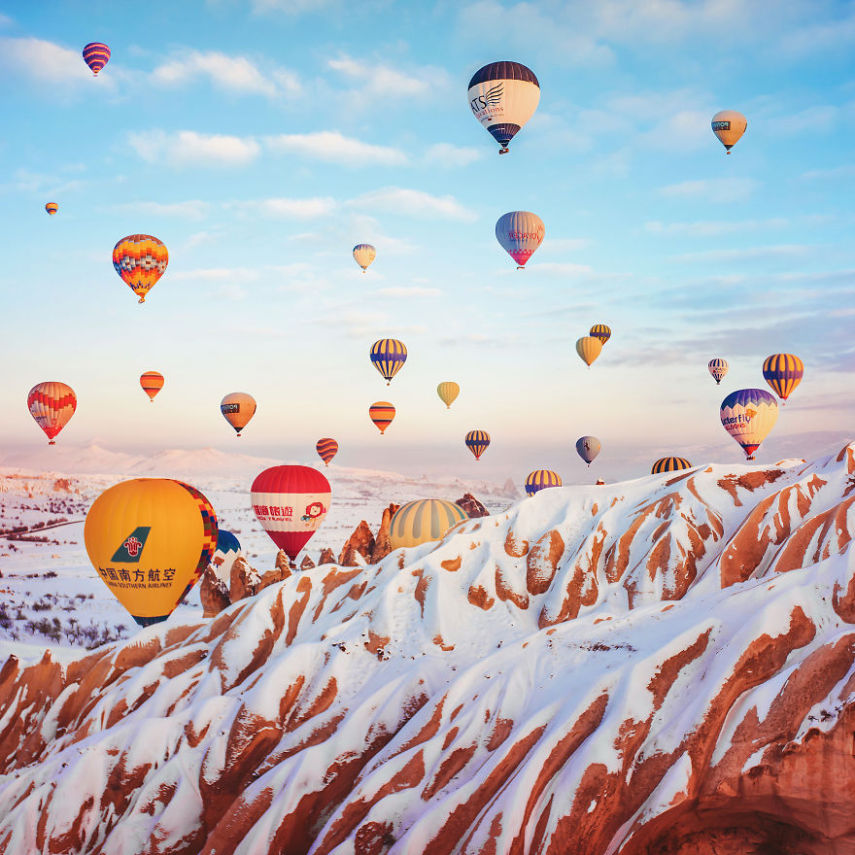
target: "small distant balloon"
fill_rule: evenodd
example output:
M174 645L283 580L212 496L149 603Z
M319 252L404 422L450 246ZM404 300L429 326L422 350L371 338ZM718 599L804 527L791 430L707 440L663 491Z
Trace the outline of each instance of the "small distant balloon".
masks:
M362 268L362 272L365 273L367 268L374 260L376 256L376 251L374 246L367 244L358 244L353 249L353 256L357 264Z
M576 350L581 359L590 367L600 354L603 346L599 338L591 336L586 336L577 340L576 345Z
M598 339L602 345L605 345L612 335L611 330L606 324L594 324L589 331L589 335Z
M709 361L708 366L709 372L715 380L718 386L728 372L729 368L727 361L721 358L714 358Z
M108 62L111 56L110 48L104 43L98 42L87 43L83 49L82 55L87 65L93 73L96 77Z
M767 357L763 364L763 376L768 384L778 396L784 405L790 395L801 382L804 372L804 366L802 360L793 354L785 353L779 353Z
M77 404L76 396L72 388L63 382L55 381L48 381L36 384L28 393L27 402L28 408L33 418L48 438L50 446L55 444L55 438L69 421L75 412Z
M146 393L152 402L156 396L163 387L165 381L163 375L155 371L146 371L140 377L140 384L142 388Z
M143 303L148 292L158 281L168 265L168 254L166 246L158 239L150 235L137 234L127 236L116 243L112 256L113 265L117 273L139 298L139 303Z
M45 204L45 208L46 212L50 215L55 215L58 210L58 204L54 202L49 202Z
M532 71L521 63L510 61L500 61L485 65L474 74L469 83L468 90L469 104L474 116L493 137L500 146L499 154L507 153L510 141L533 115L539 103L540 91L538 80Z
M544 489L562 486L562 481L560 477L556 472L546 469L534 470L526 477L525 484L525 490L528 496L532 496Z
M495 227L496 237L499 243L517 264L517 269L523 269L527 262L542 242L545 234L545 227L543 221L536 214L526 211L514 211L502 215L498 220Z
M465 439L465 443L477 461L482 455L490 444L490 436L486 431L480 430L472 430L467 433Z
M316 444L316 450L318 454L324 462L327 467L330 461L336 456L339 448L337 441L332 438L320 438Z
M437 393L440 398L449 410L451 405L458 396L460 391L460 387L455 381L446 381L438 384L437 389Z
M658 474L689 469L693 466L686 458L674 456L660 458L655 461L651 469L651 474Z
M740 444L749 460L753 460L755 452L774 426L778 416L778 406L774 396L764 390L752 388L734 391L726 397L720 406L720 418L723 426L736 442Z
M235 430L238 437L241 435L241 431L253 417L257 408L257 403L251 395L244 393L230 393L223 398L220 405L221 412L225 419Z
M390 522L390 538L392 549L415 546L427 542L439 540L454 526L469 519L466 512L454 502L436 499L424 499L403 504L393 515Z
M373 344L370 351L370 360L378 371L387 381L387 385L390 385L391 380L403 366L407 358L407 350L403 342L396 339L380 339Z
M715 135L724 146L728 155L731 149L744 133L747 127L747 118L738 111L730 110L722 110L714 115L711 122L711 126Z
M378 401L369 406L369 416L382 435L395 417L396 409L391 403L383 401Z
M590 466L591 462L595 459L600 452L601 448L601 443L598 438L591 436L582 436L576 442L576 450L580 457Z

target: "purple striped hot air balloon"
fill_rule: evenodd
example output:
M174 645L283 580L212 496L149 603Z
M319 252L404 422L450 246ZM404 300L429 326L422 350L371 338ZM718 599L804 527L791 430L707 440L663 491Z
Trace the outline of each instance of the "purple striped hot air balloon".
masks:
M108 62L111 56L110 48L104 43L100 42L93 42L88 44L83 48L82 55L86 63L92 71L96 77Z

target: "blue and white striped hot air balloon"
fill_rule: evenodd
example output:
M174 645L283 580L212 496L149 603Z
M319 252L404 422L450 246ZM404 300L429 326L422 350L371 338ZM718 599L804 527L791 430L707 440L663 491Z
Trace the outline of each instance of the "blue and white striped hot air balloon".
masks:
M727 361L721 358L714 358L708 362L708 369L711 375L715 380L718 386L727 373L729 369Z

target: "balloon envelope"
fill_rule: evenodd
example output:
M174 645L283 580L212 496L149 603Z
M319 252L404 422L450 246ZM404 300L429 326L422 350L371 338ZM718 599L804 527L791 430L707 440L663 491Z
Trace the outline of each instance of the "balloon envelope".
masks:
M789 396L800 383L803 377L804 367L802 360L793 354L779 353L767 357L763 364L763 375L765 380L784 403Z
M711 122L712 129L715 135L725 147L727 154L730 154L730 150L741 137L747 128L747 120L744 115L737 111L731 110L722 110L714 115Z
M278 548L282 550L293 560L319 527L329 510L331 497L331 488L325 476L313 467L294 465L282 465L266 469L255 478L251 488L252 507L257 519Z
M76 396L71 387L64 383L57 381L48 381L37 384L29 391L27 401L28 408L33 418L49 439L50 446L56 443L54 439L68 422L76 410L77 402Z
M113 265L117 273L139 298L139 302L143 303L148 292L157 282L168 265L168 252L166 246L158 239L149 235L137 234L127 236L116 243L112 256Z
M224 529L219 529L216 545L216 551L226 554L230 552L236 552L240 551L241 547L240 543L236 535L231 532Z
M164 385L164 379L163 375L155 371L146 371L140 377L140 385L152 402Z
M539 247L543 240L545 232L545 227L542 221L536 214L526 211L514 211L502 215L498 220L495 227L496 237L500 245L504 248L517 264L519 269L523 268L535 250Z
M576 345L576 350L581 359L589 366L595 361L600 354L603 346L601 342L598 338L591 336L586 336L577 340Z
M594 324L589 331L589 335L600 340L601 344L604 345L611 338L611 330L606 324Z
M96 42L86 44L82 51L82 55L87 65L92 71L94 76L97 76L110 59L111 53L110 48L104 43Z
M246 426L255 414L257 407L255 399L247 393L230 393L223 398L220 405L221 412L228 423L235 429L237 436L241 435L241 430Z
M490 444L490 438L488 432L481 430L472 430L466 434L465 443L475 457L476 461L479 459Z
M713 358L708 364L708 369L711 375L715 379L717 386L727 373L729 369L727 361L721 358Z
M580 457L589 465L597 456L602 448L599 439L593 436L582 436L576 442L576 450Z
M376 250L372 245L366 244L358 244L353 249L353 256L358 265L361 267L364 273L368 266L372 263L376 256Z
M392 548L411 547L427 542L439 540L455 525L468 519L466 512L456 503L444 500L432 499L423 499L404 504L393 515L390 524L390 538Z
M339 447L337 441L332 438L320 438L316 444L316 450L318 454L327 466L332 459L336 456Z
M538 80L532 71L520 63L509 61L492 62L478 70L470 80L468 88L468 100L474 116L499 144L499 154L507 153L509 142L533 115L539 103L540 91Z
M205 496L193 487L175 480L143 478L122 482L103 492L94 502L87 515L84 528L84 539L89 558L103 581L138 624L145 626L166 619L193 585L212 559L218 537L217 516Z
M726 397L720 406L720 418L723 426L736 442L740 444L749 460L753 460L755 451L773 428L778 416L778 406L774 396L764 390L753 388L735 391Z
M403 366L407 358L407 350L403 342L396 339L380 339L373 344L370 351L370 360L378 371L387 381L388 386L391 380Z
M49 202L45 204L45 209L49 215L53 215L57 213L58 209L58 204L54 202Z
M460 387L455 381L446 381L438 384L437 389L437 393L440 398L446 405L449 410L451 405L458 396L460 391Z
M396 409L391 403L383 401L378 401L369 406L369 415L372 421L380 431L381 435L385 433L385 430L395 417Z
M651 469L651 474L659 474L665 472L678 471L692 468L692 464L685 458L674 456L660 458L655 461Z
M525 491L531 497L541 490L548 488L562 486L562 481L559 475L552 470L543 469L530 472L525 481Z

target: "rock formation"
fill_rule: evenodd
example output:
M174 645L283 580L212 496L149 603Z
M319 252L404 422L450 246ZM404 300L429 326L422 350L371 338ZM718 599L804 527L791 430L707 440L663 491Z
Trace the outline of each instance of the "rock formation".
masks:
M467 492L462 498L456 500L456 502L467 514L471 518L478 518L488 516L489 513L481 502L475 498L472 494Z
M318 566L328 564L332 564L336 563L336 556L332 549L328 548L323 548L320 554L318 562Z
M391 519L394 514L398 509L400 505L392 503L383 510L380 526L375 541L375 545L371 555L371 563L377 563L387 556L392 550L390 535Z
M345 543L341 551L338 563L342 566L349 567L367 563L370 559L375 546L375 539L367 522L362 520Z

